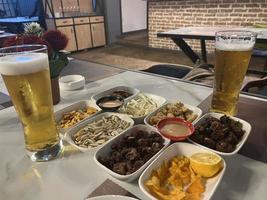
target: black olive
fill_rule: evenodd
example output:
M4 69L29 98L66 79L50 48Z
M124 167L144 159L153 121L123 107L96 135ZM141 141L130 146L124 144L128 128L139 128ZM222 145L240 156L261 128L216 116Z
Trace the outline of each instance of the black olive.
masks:
M234 146L224 141L221 141L217 143L216 146L216 150L227 153L233 152L235 148L234 147Z
M198 130L201 134L205 134L206 131L204 126L200 126L199 125Z
M134 170L136 171L137 170L142 166L143 166L144 162L143 160L139 160L135 161L135 163L133 165Z
M239 141L235 134L232 132L231 131L225 139L225 141L229 143L229 144L236 145L237 145Z
M215 141L210 138L206 137L205 137L203 141L203 145L204 145L210 148L214 149L216 144Z
M211 124L210 129L213 131L215 131L222 128L221 123L218 121L213 121Z
M226 136L225 135L221 129L220 129L216 131L213 131L210 136L212 140L213 139L215 141L217 141L222 139Z
M225 115L220 118L221 123L226 124L230 124L231 120L232 121L228 116Z
M203 144L204 140L204 136L199 134L194 134L191 136L189 137L194 141L198 143Z

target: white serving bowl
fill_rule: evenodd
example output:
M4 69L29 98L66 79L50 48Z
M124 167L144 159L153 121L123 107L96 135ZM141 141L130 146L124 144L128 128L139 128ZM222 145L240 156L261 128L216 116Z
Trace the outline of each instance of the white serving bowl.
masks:
M85 199L88 200L137 200L136 198L128 197L129 196L114 195L101 195L103 196L98 196Z
M178 156L184 156L189 157L194 154L197 153L206 152L211 153L213 152L204 149L195 145L188 143L178 142L180 143L175 143L170 146L161 153L146 169L142 174L139 179L139 186L142 191L148 198L152 200L156 200L156 199L151 193L150 195L149 189L145 186L145 182L149 179L152 172L152 171L157 169L161 167L164 161L168 161L172 159L173 157ZM205 191L203 194L202 198L203 200L207 200L211 198L219 184L224 174L226 168L226 164L223 158L222 157L223 164L223 168L216 176L206 179L205 187Z
M166 99L160 96L148 93L142 93L145 95L150 98L156 103L158 108L162 106L166 101ZM146 115L139 117L130 116L129 114L129 116L134 120L135 124L140 124L144 123L144 120L146 116L150 115L151 112L154 112L152 111L150 112ZM138 96L134 97L137 98L137 97ZM119 111L120 113L120 110Z
M232 119L236 121L238 121L242 124L244 132L245 132L240 142L236 145L236 149L232 152L228 153L222 152L209 148L194 141L188 137L187 139L194 144L201 147L202 148L209 150L213 152L221 155L228 156L236 154L239 151L246 141L251 131L251 125L247 122L239 118L235 117L228 116ZM213 117L218 119L225 114L215 113L208 113L204 115L195 123L195 127L200 124L204 123L205 119L209 117Z
M67 128L61 128L59 129L60 133L64 133L70 129L71 128L81 123L87 119L93 117L101 112L101 110L93 101L89 100L86 100L82 101L76 102L66 107L59 110L54 114L56 123L58 124L61 119L62 119L63 115L64 114L72 111L77 110L83 109L87 107L92 107L97 109L99 111L94 114L87 117L71 127Z
M93 122L99 120L104 117L108 117L114 115L118 116L121 119L125 121L130 123L129 127L117 135L119 135L124 131L128 130L130 128L134 125L134 121L127 115L118 113L109 112L105 112L98 115L93 116L95 117L89 118L87 119L70 129L66 132L65 137L66 141L80 150L80 151L85 152L86 152L99 147L103 145L103 144L98 146L94 148L89 148L91 149L81 147L75 144L75 143L72 138L73 133L74 134L84 127Z
M99 99L105 96L110 95L115 91L122 90L132 94L132 95L127 98L124 99L124 102L126 102L135 97L139 92L139 90L138 89L127 86L118 86L116 87L115 87L108 89L102 91L92 96L91 99L96 102Z
M169 100L157 109L152 112L148 115L146 117L144 120L144 123L149 126L154 126L149 123L151 117L155 116L160 110L164 109L167 105L179 102L177 99L177 101L175 100ZM198 107L187 104L184 104L184 106L193 111L193 113L197 115L197 118L191 123L193 124L200 118L202 114L202 110L199 108Z
M161 135L157 130L156 128L151 127L144 125L137 125L125 131L121 134L115 137L104 145L95 153L94 158L97 164L109 174L114 177L121 180L130 182L138 178L142 172L149 164L150 163L170 144L170 140L162 136ZM121 175L115 172L114 172L105 166L101 164L98 160L99 157L103 157L109 155L109 154L111 151L111 146L119 141L125 136L133 132L137 131L140 130L148 131L149 132L154 131L160 135L164 140L164 147L157 153L152 157L141 167L138 170L131 174L127 175Z
M59 83L60 89L65 90L75 90L83 88L85 85L85 77L84 77L80 75L67 75L69 76L64 76L59 79Z

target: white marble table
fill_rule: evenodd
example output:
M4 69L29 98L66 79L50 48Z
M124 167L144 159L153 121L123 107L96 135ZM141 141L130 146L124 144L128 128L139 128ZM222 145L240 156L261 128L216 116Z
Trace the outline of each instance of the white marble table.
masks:
M0 111L0 199L11 200L15 199L26 200L45 200L62 199L66 200L70 199L83 199L108 178L117 183L141 199L147 199L138 188L137 182L131 183L122 182L111 177L95 164L93 160L94 151L86 153L79 152L73 147L66 144L64 154L58 159L44 163L36 163L31 161L26 155L24 149L24 142L22 128L19 122L13 107ZM89 83L84 90L72 92L62 92L62 99L59 105L55 106L55 111L73 102L83 99L89 99L92 94L100 90L105 88L123 84L135 87L142 91L157 94L169 99L176 99L193 105L197 105L208 96L212 93L211 88L178 81L169 80L153 76L132 72L125 72L95 82ZM266 187L267 183L267 165L263 163L238 155L226 158L227 166L226 172L222 181L213 197L214 200L262 200L267 199Z

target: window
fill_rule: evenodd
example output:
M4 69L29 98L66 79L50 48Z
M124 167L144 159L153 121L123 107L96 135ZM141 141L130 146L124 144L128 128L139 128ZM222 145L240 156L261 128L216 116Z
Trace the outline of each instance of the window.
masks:
M17 0L0 0L0 18L15 17L16 17L16 13L15 10L17 2Z

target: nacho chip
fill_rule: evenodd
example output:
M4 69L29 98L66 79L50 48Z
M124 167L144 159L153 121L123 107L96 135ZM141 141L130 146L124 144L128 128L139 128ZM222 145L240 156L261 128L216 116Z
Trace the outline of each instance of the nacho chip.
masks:
M200 200L203 192L205 191L204 183L202 178L194 173L190 166L190 161L187 157L181 156L177 156L172 159L168 162L164 162L157 170L153 170L150 177L145 184L149 190L152 195L161 200Z

